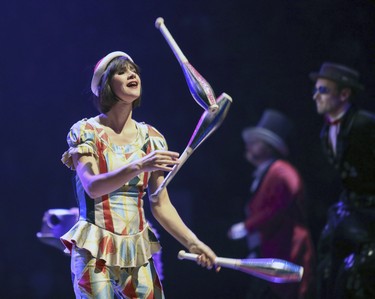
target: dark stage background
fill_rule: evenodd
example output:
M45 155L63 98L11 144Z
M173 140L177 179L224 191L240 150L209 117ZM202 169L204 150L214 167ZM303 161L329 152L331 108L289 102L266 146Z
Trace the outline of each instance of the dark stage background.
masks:
M0 87L2 132L1 155L2 167L1 190L2 194L0 264L1 298L73 298L70 280L69 259L56 249L42 244L35 236L41 227L44 211L53 208L69 208L75 205L71 182L72 173L60 163L61 154L66 150L66 135L71 125L79 119L97 114L91 104L89 88L93 67L99 58L114 50L122 50L130 54L142 70L143 88L143 106L134 112L135 119L155 125L167 138L170 149L182 152L203 110L193 101L178 63L162 35L154 26L155 19L161 15L189 61L211 84L217 95L225 91L233 97L234 102L224 123L192 156L169 186L172 200L188 225L221 256L241 258L247 254L244 241L227 241L226 232L231 224L242 220L244 203L247 198L252 168L244 161L241 131L245 126L255 125L265 108L276 108L290 116L298 125L291 143L292 155L290 159L300 170L306 182L309 223L315 242L324 223L327 206L335 200L338 185L335 174L328 166L320 150L319 135L322 119L316 113L308 73L318 70L323 61L346 63L360 70L367 90L359 100L364 107L374 111L375 81L375 8L373 2L363 0L233 1L121 1L117 0L37 1L6 1L2 3L0 22ZM179 261L176 256L182 247L157 225L163 247L164 283L167 298L180 299L223 298L230 299L243 298L245 284L253 277L225 268L219 273L203 269L188 261Z

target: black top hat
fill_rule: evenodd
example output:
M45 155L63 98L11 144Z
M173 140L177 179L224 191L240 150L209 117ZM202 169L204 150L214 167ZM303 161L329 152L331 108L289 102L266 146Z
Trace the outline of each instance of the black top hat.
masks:
M314 82L319 78L329 79L345 86L351 87L355 89L362 90L365 88L359 81L359 73L355 70L346 66L334 63L326 62L321 65L319 72L313 72L308 75Z
M288 155L289 151L286 140L290 133L293 127L292 121L279 111L269 109L264 111L263 115L256 127L245 128L242 133L243 140L247 142L255 138L258 138L266 142L275 148L279 152L284 156Z

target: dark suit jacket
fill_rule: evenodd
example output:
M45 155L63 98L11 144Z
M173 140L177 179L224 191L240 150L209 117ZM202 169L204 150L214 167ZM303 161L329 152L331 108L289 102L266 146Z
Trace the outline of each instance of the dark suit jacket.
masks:
M367 280L367 277L374 277L375 269L373 255L375 236L375 124L375 114L351 107L343 118L338 136L335 157L328 141L329 126L325 125L322 130L321 135L322 144L330 162L339 172L344 188L340 201L329 209L327 223L321 235L318 248L318 265L317 269L318 287L318 298L373 298L375 291L372 280ZM350 257L350 263L348 263L348 257Z
M329 125L325 125L321 132L321 137L323 148L327 156L330 163L338 170L343 184L346 191L355 193L361 195L375 195L375 114L362 110L358 110L356 107L352 106L345 115L340 125L340 129L337 140L336 156L334 155L328 140Z

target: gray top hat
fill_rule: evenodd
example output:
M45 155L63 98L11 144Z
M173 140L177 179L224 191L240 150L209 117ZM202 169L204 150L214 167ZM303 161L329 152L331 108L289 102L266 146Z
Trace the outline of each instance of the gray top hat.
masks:
M266 142L272 146L280 153L284 156L288 155L289 151L286 140L291 131L293 127L292 121L280 112L272 109L266 109L263 114L262 117L256 127L251 127L245 128L242 132L242 137L245 142L249 141L255 138L258 138Z
M319 78L329 79L345 86L351 87L355 89L362 90L365 88L359 81L359 73L355 70L346 66L330 62L326 62L321 65L319 72L313 72L309 74L310 79L315 81Z

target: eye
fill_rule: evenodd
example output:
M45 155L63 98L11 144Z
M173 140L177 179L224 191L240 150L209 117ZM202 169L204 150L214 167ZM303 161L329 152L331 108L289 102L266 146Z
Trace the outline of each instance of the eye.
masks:
M313 88L313 94L316 94L318 92L320 94L327 94L331 91L330 90L327 86L321 86Z
M129 71L134 73L137 74L138 74L138 72L136 68L132 67L128 69L130 70Z

